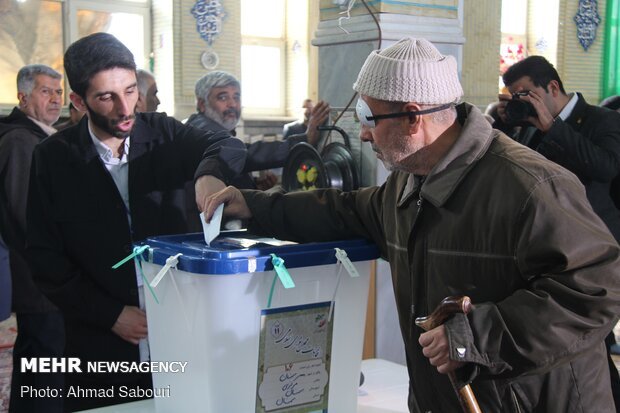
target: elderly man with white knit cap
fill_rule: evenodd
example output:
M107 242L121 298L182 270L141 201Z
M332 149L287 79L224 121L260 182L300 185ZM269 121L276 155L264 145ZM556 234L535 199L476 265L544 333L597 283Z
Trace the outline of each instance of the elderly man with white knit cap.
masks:
M207 201L206 214L209 218L219 204L226 203L224 214L249 219L249 229L256 233L302 242L364 237L374 241L390 265L410 378L409 407L412 412L459 412L461 408L455 391L469 384L482 412L614 412L603 340L618 318L620 290L620 247L589 205L581 182L571 173L493 129L475 106L459 102L463 94L454 57L442 55L428 40L407 38L381 51L370 53L353 87L360 95L357 105L361 139L371 144L378 157L392 172L384 184L347 193L331 189L285 194L238 190L230 187L214 195ZM426 331L415 325L416 318L430 314L446 296L469 296L473 304Z

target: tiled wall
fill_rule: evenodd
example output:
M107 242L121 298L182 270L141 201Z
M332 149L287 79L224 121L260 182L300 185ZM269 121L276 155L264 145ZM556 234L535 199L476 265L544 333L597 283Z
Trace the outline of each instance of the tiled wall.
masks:
M602 67L604 44L606 0L598 0L598 11L601 22L598 28L596 40L585 52L577 38L577 29L573 18L577 12L578 0L559 0L559 9L550 6L549 2L530 1L528 11L528 53L542 55L555 64L567 92L580 91L589 103L597 104L601 101ZM496 101L499 58L498 54L501 28L501 2L494 0L480 0L472 1L464 0L464 31L466 39L463 55L462 80L466 100L483 108L491 101ZM544 44L542 48L537 47L537 43L544 39Z
M157 109L171 114L174 112L175 99L174 86L174 62L173 58L174 44L173 22L174 18L172 0L152 0L152 33L153 71L156 77L158 89L158 96L161 102L160 107Z
M587 101L592 104L598 104L605 96L601 96L602 74L602 66L604 50L606 0L598 0L598 13L600 17L600 23L594 43L585 52L578 40L576 24L573 19L577 12L578 0L560 0L560 23L558 27L558 41L557 68L567 92L578 91L582 93Z
M210 49L196 31L195 20L189 12L195 1L153 0L153 47L155 58L155 70L163 97L172 102L177 117L185 117L194 111L193 87L195 82L205 71L200 62L200 54L207 49L215 51L220 59L219 68L240 76L240 5L238 0L228 0L223 3L227 14L221 35ZM463 32L466 39L463 50L462 79L466 100L483 108L497 97L500 34L501 26L501 2L496 0L464 0ZM596 103L600 100L601 66L603 49L606 0L599 0L598 6L601 19L597 39L587 52L583 50L576 37L576 29L573 18L577 10L577 0L560 0L557 30L557 51L554 44L550 44L545 54L556 55L556 65L567 89L581 91L590 102ZM298 82L294 75L301 71L298 64L310 64L308 96L315 99L324 97L318 95L316 58L307 59L305 54L316 55L317 48L302 42L302 57L295 63L291 54L289 58L289 83ZM537 28L550 20L544 2L530 2L529 19L531 32L528 40L531 45L540 37ZM330 0L308 0L309 11L315 13L310 20L317 21L319 4L322 14L329 13ZM427 4L426 12L444 7L448 10L459 2L451 0L439 1L418 2ZM287 116L293 116L300 96L289 93L286 104ZM315 31L311 21L308 27L296 29L311 33ZM388 7L390 2L374 2L374 7ZM160 79L160 73L165 73L166 79ZM174 30L169 28L174 22ZM289 50L293 45L286 45ZM168 81L173 76L175 81Z
M190 11L196 1L190 0L173 1L169 0L153 0L153 48L155 60L155 73L161 90L160 95L169 101L173 101L170 106L177 118L183 119L195 111L194 87L196 80L207 72L200 62L201 54L205 51L215 52L219 58L219 66L215 69L229 72L239 78L241 77L241 29L240 0L228 0L221 2L226 13L220 34L210 47L201 37L196 30L196 21ZM316 17L310 19L308 24L296 22L289 27L287 35L292 39L299 39L300 49L297 53L292 52L293 41L286 45L288 70L287 75L287 88L290 92L286 97L287 116L297 115L303 100L307 97L315 99L319 98L317 92L316 69L316 54L309 42L309 33L313 33ZM318 15L318 3L313 0L295 1L295 7L289 7L289 21L300 15L299 10L309 7ZM291 85L302 85L303 92L292 92ZM166 89L166 83L170 89Z
M457 18L459 4L459 0L401 0L397 1L373 0L374 1L366 1L373 11L384 13L402 14L429 17L452 18ZM321 20L337 19L342 16L341 13L342 9L334 4L334 0L320 0L321 16ZM350 11L351 16L366 14L366 8L358 1Z
M466 40L463 49L463 60L461 76L461 80L464 91L464 100L476 105L484 109L488 103L497 100L499 72L499 54L501 35L501 2L496 0L464 0L464 35Z

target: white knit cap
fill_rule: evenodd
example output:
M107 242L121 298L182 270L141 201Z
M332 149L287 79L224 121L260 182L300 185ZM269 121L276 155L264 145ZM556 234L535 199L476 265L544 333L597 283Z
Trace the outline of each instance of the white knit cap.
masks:
M464 94L458 78L456 61L453 56L443 56L428 40L422 39L405 38L393 45L381 51L375 50L367 58L352 88L361 94L380 100L426 104L456 103Z

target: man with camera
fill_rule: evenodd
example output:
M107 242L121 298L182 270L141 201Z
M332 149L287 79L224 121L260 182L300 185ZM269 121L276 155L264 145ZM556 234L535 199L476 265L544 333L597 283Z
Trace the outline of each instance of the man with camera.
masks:
M569 170L577 176L585 187L587 196L593 209L606 225L617 241L620 240L620 212L616 207L610 195L610 186L613 179L620 174L620 114L614 111L588 104L580 93L567 94L555 68L543 56L531 56L510 67L503 76L503 82L511 95L499 94L498 114L504 123L519 127L513 138ZM613 362L609 357L613 393L617 409L620 413L620 378ZM616 341L612 332L606 339L608 347Z

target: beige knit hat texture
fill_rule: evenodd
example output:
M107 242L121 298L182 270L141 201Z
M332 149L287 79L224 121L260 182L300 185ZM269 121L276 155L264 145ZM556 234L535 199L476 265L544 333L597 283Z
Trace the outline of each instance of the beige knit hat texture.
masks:
M422 39L406 38L381 51L375 50L367 58L352 88L359 93L379 100L428 104L456 103L463 95L463 90L458 79L457 64L453 56L443 56L428 40Z

